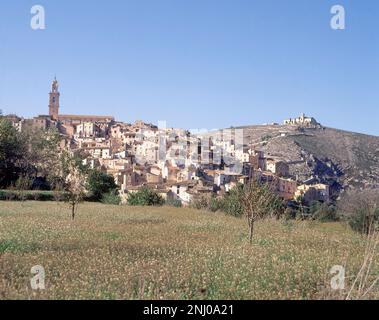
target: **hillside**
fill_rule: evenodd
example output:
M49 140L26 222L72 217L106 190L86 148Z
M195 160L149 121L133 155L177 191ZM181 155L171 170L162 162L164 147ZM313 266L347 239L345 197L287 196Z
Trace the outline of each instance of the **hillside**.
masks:
M379 187L379 137L366 135L329 128L300 128L295 126L273 125L253 126L243 127L245 143L253 147L264 151L267 156L282 158L289 162L291 175L305 181L313 176L316 181L325 182L333 186L333 190L337 191L346 186L365 187Z
M341 223L323 223L307 221L287 221L267 220L257 222L253 244L249 246L246 221L219 213L208 213L185 208L112 206L95 203L80 204L76 220L71 222L69 209L66 204L51 202L0 202L0 299L238 299L322 299L343 292L330 292L330 269L335 265L347 265L349 280L360 268L365 250L365 240ZM30 288L31 268L36 265L43 266L46 276L46 289L36 294ZM378 274L376 259L371 270L373 275ZM369 298L377 298L377 290L373 291Z

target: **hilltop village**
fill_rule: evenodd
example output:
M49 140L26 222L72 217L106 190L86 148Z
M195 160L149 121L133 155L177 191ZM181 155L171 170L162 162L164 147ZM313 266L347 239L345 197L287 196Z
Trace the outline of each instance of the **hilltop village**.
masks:
M285 200L290 201L301 196L307 204L315 200L325 202L330 202L330 193L329 186L310 179L301 180L297 177L290 174L289 165L284 159L274 158L244 141L243 129L234 128L199 134L191 134L188 130L169 128L137 121L133 124L116 121L113 116L85 115L60 115L60 96L58 80L54 79L49 96L49 114L26 119L13 115L6 116L17 130L21 131L28 127L44 129L54 128L58 130L62 138L60 148L73 152L80 151L84 156L83 163L112 175L120 189L121 198L125 201L130 193L136 191L143 186L150 187L167 199L179 200L183 205L187 205L198 196L206 194L222 195L240 183L244 184L253 179L269 183L277 194ZM282 125L302 127L321 127L315 119L303 114L297 118L285 120Z

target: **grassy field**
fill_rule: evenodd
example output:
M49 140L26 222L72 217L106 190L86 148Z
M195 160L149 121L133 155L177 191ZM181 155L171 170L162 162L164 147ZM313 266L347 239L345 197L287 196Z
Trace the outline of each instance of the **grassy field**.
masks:
M346 265L347 277L353 277L359 269L363 259L365 243L362 237L356 234L343 224L293 221L288 222L268 220L257 223L253 246L248 244L246 221L218 213L208 213L189 209L114 206L92 203L80 204L76 221L71 221L69 217L70 212L66 204L53 202L0 202L0 299L321 299L331 297L339 297L341 293L331 292L329 285L331 277L330 270L333 265ZM46 272L46 289L39 292L30 289L31 268L35 265L42 265ZM378 264L374 263L373 272L379 275Z

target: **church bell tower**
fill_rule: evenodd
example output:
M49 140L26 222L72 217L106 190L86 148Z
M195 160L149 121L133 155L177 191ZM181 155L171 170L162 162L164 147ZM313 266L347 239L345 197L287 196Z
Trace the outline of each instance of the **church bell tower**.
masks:
M58 119L59 109L59 102L60 94L58 90L58 82L55 78L52 84L52 88L50 93L49 94L49 114L53 120L57 120Z

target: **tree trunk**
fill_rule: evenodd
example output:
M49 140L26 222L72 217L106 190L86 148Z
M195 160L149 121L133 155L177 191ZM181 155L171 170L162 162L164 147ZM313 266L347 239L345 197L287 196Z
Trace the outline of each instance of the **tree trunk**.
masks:
M250 220L249 221L249 242L251 246L253 239L254 224L254 220L252 219Z
M72 205L72 220L74 220L75 216L75 202L73 202Z

